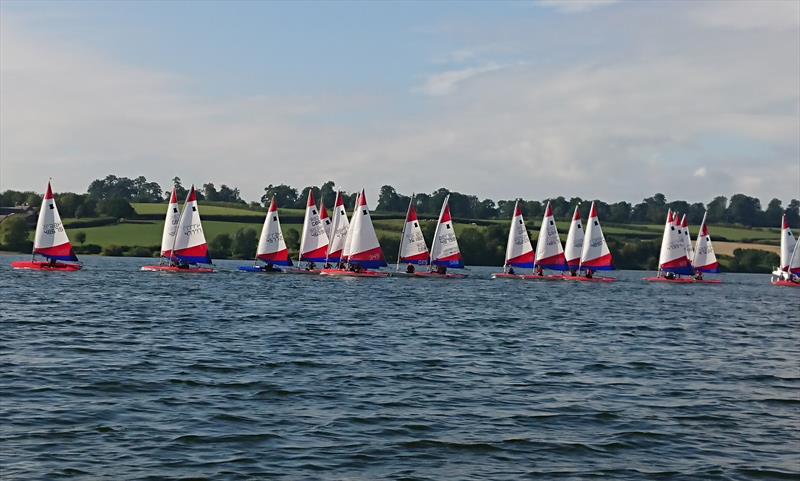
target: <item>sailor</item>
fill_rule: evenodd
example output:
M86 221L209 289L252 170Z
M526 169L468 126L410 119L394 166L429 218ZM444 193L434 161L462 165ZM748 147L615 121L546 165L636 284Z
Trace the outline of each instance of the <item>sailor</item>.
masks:
M447 267L443 265L439 265L438 267L437 265L436 273L441 275L445 275L447 271Z
M415 268L413 264L408 264L406 269L406 273L412 274L415 272Z
M703 280L703 275L702 271L698 270L695 272L694 279L699 281Z
M509 264L507 273L514 276L515 272L512 265L511 267Z
M592 279L594 271L591 269L587 269L585 276L588 279Z
M543 268L541 265L537 265L535 271L535 275L540 276L544 276L544 273Z

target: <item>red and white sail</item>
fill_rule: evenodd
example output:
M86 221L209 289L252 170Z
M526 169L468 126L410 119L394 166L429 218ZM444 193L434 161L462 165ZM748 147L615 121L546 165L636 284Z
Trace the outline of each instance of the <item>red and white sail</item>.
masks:
M785 212L782 217L780 247L780 270L788 271L791 257L796 243L797 242L794 237L788 222Z
M463 259L460 251L455 233L449 206L449 193L443 203L431 248L431 265L459 268L463 268Z
M564 248L564 253L566 261L570 270L577 270L580 266L584 240L585 235L578 206L576 206L567 236Z
M323 198L320 201L319 213L320 211L320 220L321 220L327 236L330 242L332 227L332 220L329 218L327 210L324 205Z
M342 261L347 262L349 256L352 251L351 248L353 243L352 228L352 224L354 220L360 201L361 193L358 193L356 197L353 213L351 217L350 225L344 242L344 246L341 257Z
M313 192L310 188L308 194L308 199L301 236L299 260L303 261L314 262L325 262L329 241L321 220L319 212L314 197Z
M659 259L659 269L663 272L672 272L678 274L692 274L692 268L686 255L683 235L678 233L679 229L677 222L670 209L667 215L664 231Z
M586 227L581 256L580 269L585 270L614 270L613 259L603 234L598 215L595 203L592 202L589 216Z
M349 243L348 263L352 264L356 264L366 268L376 268L386 266L386 262L371 220L364 191L362 190L357 202L350 227L348 237L350 238Z
M715 255L711 241L706 219L707 213L705 213L700 228L699 234L696 241L696 247L693 254L692 261L692 265L695 270L705 272L719 272L719 264Z
M256 256L259 260L276 265L292 265L288 249L285 243L279 218L277 202L274 196L273 196L264 222L258 244Z
M694 251L689 230L687 216L683 213L681 221L681 230L684 237L684 244L686 249L687 257L690 261L694 258Z
M175 235L176 235L181 216L176 189L174 186L170 198L166 214L163 232L162 231L161 256L167 258L172 257L172 249L175 242Z
M560 271L567 270L567 264L562 245L560 240L551 205L548 201L546 207L537 241L535 264L545 269L558 270Z
M350 224L346 212L343 197L341 192L337 192L335 204L333 212L333 219L329 245L326 261L336 263L342 261L345 245Z
M414 196L412 195L406 217L405 224L402 234L399 251L398 263L413 264L428 264L430 257L427 245L422 232L417 216L416 209L414 205Z
M47 189L40 207L33 247L33 254L43 256L49 259L68 261L78 261L60 217L50 183L48 181Z
M525 268L533 268L534 262L534 252L526 226L523 217L523 213L518 200L515 205L509 232L506 251L505 262L506 267L511 266Z
M191 263L198 263L211 264L212 262L208 252L208 248L202 226L194 185L193 184L188 194L184 206L172 251L172 257L184 262Z

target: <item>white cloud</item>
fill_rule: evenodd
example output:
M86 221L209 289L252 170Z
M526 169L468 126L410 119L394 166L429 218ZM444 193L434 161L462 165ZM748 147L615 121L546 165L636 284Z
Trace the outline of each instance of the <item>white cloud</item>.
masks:
M621 0L538 0L537 4L546 7L553 8L562 13L579 13L588 11L613 4L617 3Z
M477 76L502 69L505 67L494 64L488 64L477 67L471 67L460 69L446 71L431 75L425 80L423 84L414 90L430 96L439 96L448 95L456 91L458 85Z
M695 9L689 10L690 17L700 25L708 27L737 30L766 29L791 30L800 28L800 2L793 0L762 0L758 1L715 1L697 2Z
M705 167L701 167L697 169L694 172L693 176L696 177L706 177L707 173L707 169Z

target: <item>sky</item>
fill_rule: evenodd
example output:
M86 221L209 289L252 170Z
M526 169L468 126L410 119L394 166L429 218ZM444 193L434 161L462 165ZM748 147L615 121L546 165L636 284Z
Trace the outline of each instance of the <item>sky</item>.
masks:
M670 199L707 202L715 196L737 193L784 200L800 197L800 1L675 1L553 0L502 2L258 2L1 1L0 6L0 189L41 190L50 176L56 191L84 192L90 181L111 174L132 177L143 175L168 189L171 177L179 176L184 184L209 182L239 187L245 199L258 200L267 184L318 185L331 179L348 192L366 188L369 200L386 183L403 193L432 191L440 187L494 199L541 199L556 196L638 201L660 191Z

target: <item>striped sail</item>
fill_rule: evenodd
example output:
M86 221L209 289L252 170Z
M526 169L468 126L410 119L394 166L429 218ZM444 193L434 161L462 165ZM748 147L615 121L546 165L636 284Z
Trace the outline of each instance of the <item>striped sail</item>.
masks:
M285 243L279 218L277 202L274 196L273 196L263 225L257 249L256 256L259 260L276 265L282 265L287 266L292 265L288 249Z
M719 272L719 264L714 252L706 220L706 213L702 221L696 242L696 246L692 260L692 265L695 270L706 272Z
M564 247L565 251L565 258L570 270L577 270L579 267L583 250L584 237L584 233L579 210L579 206L576 205Z
M781 228L780 251L780 269L784 271L788 271L791 257L794 248L797 241L796 241L790 228L786 214L784 213L782 217Z
M324 262L326 257L329 242L314 198L313 191L309 188L308 199L301 236L299 261Z
M326 261L336 263L341 262L349 228L349 221L346 212L343 197L341 192L337 192L333 215L333 219L330 239Z
M455 233L449 206L449 194L444 200L434 237L431 249L431 263L432 265L456 268L462 268L464 264Z
M614 270L613 259L603 234L598 215L597 209L594 201L591 206L589 217L587 221L580 262L580 269L585 270Z
M69 240L65 229L62 223L51 187L49 181L40 208L34 240L33 251L33 255L40 255L49 259L68 261L77 261L78 259Z
M166 213L164 226L162 234L161 251L161 257L168 258L172 257L172 249L175 242L175 238L180 221L181 215L177 195L176 188L173 187Z
M548 201L537 241L535 262L537 266L546 269L562 271L567 270L567 264L562 245L560 240L551 205Z
M407 264L422 264L427 265L430 259L428 248L421 229L414 204L414 196L412 195L406 217L399 252L399 262Z
M386 262L371 220L364 191L362 191L359 197L350 227L350 239L348 262L351 264L356 264L366 268L376 268L386 266Z
M692 268L686 255L683 236L678 233L679 229L677 225L677 221L670 210L667 215L659 258L659 269L663 272L671 272L677 274L692 274Z
M211 264L212 262L208 252L208 248L203 230L194 186L192 185L185 202L178 229L173 250L173 257L180 261L191 263L198 263Z
M505 262L505 266L509 266L525 268L532 268L534 264L534 252L524 220L522 211L518 200L515 205L510 227L506 251Z

